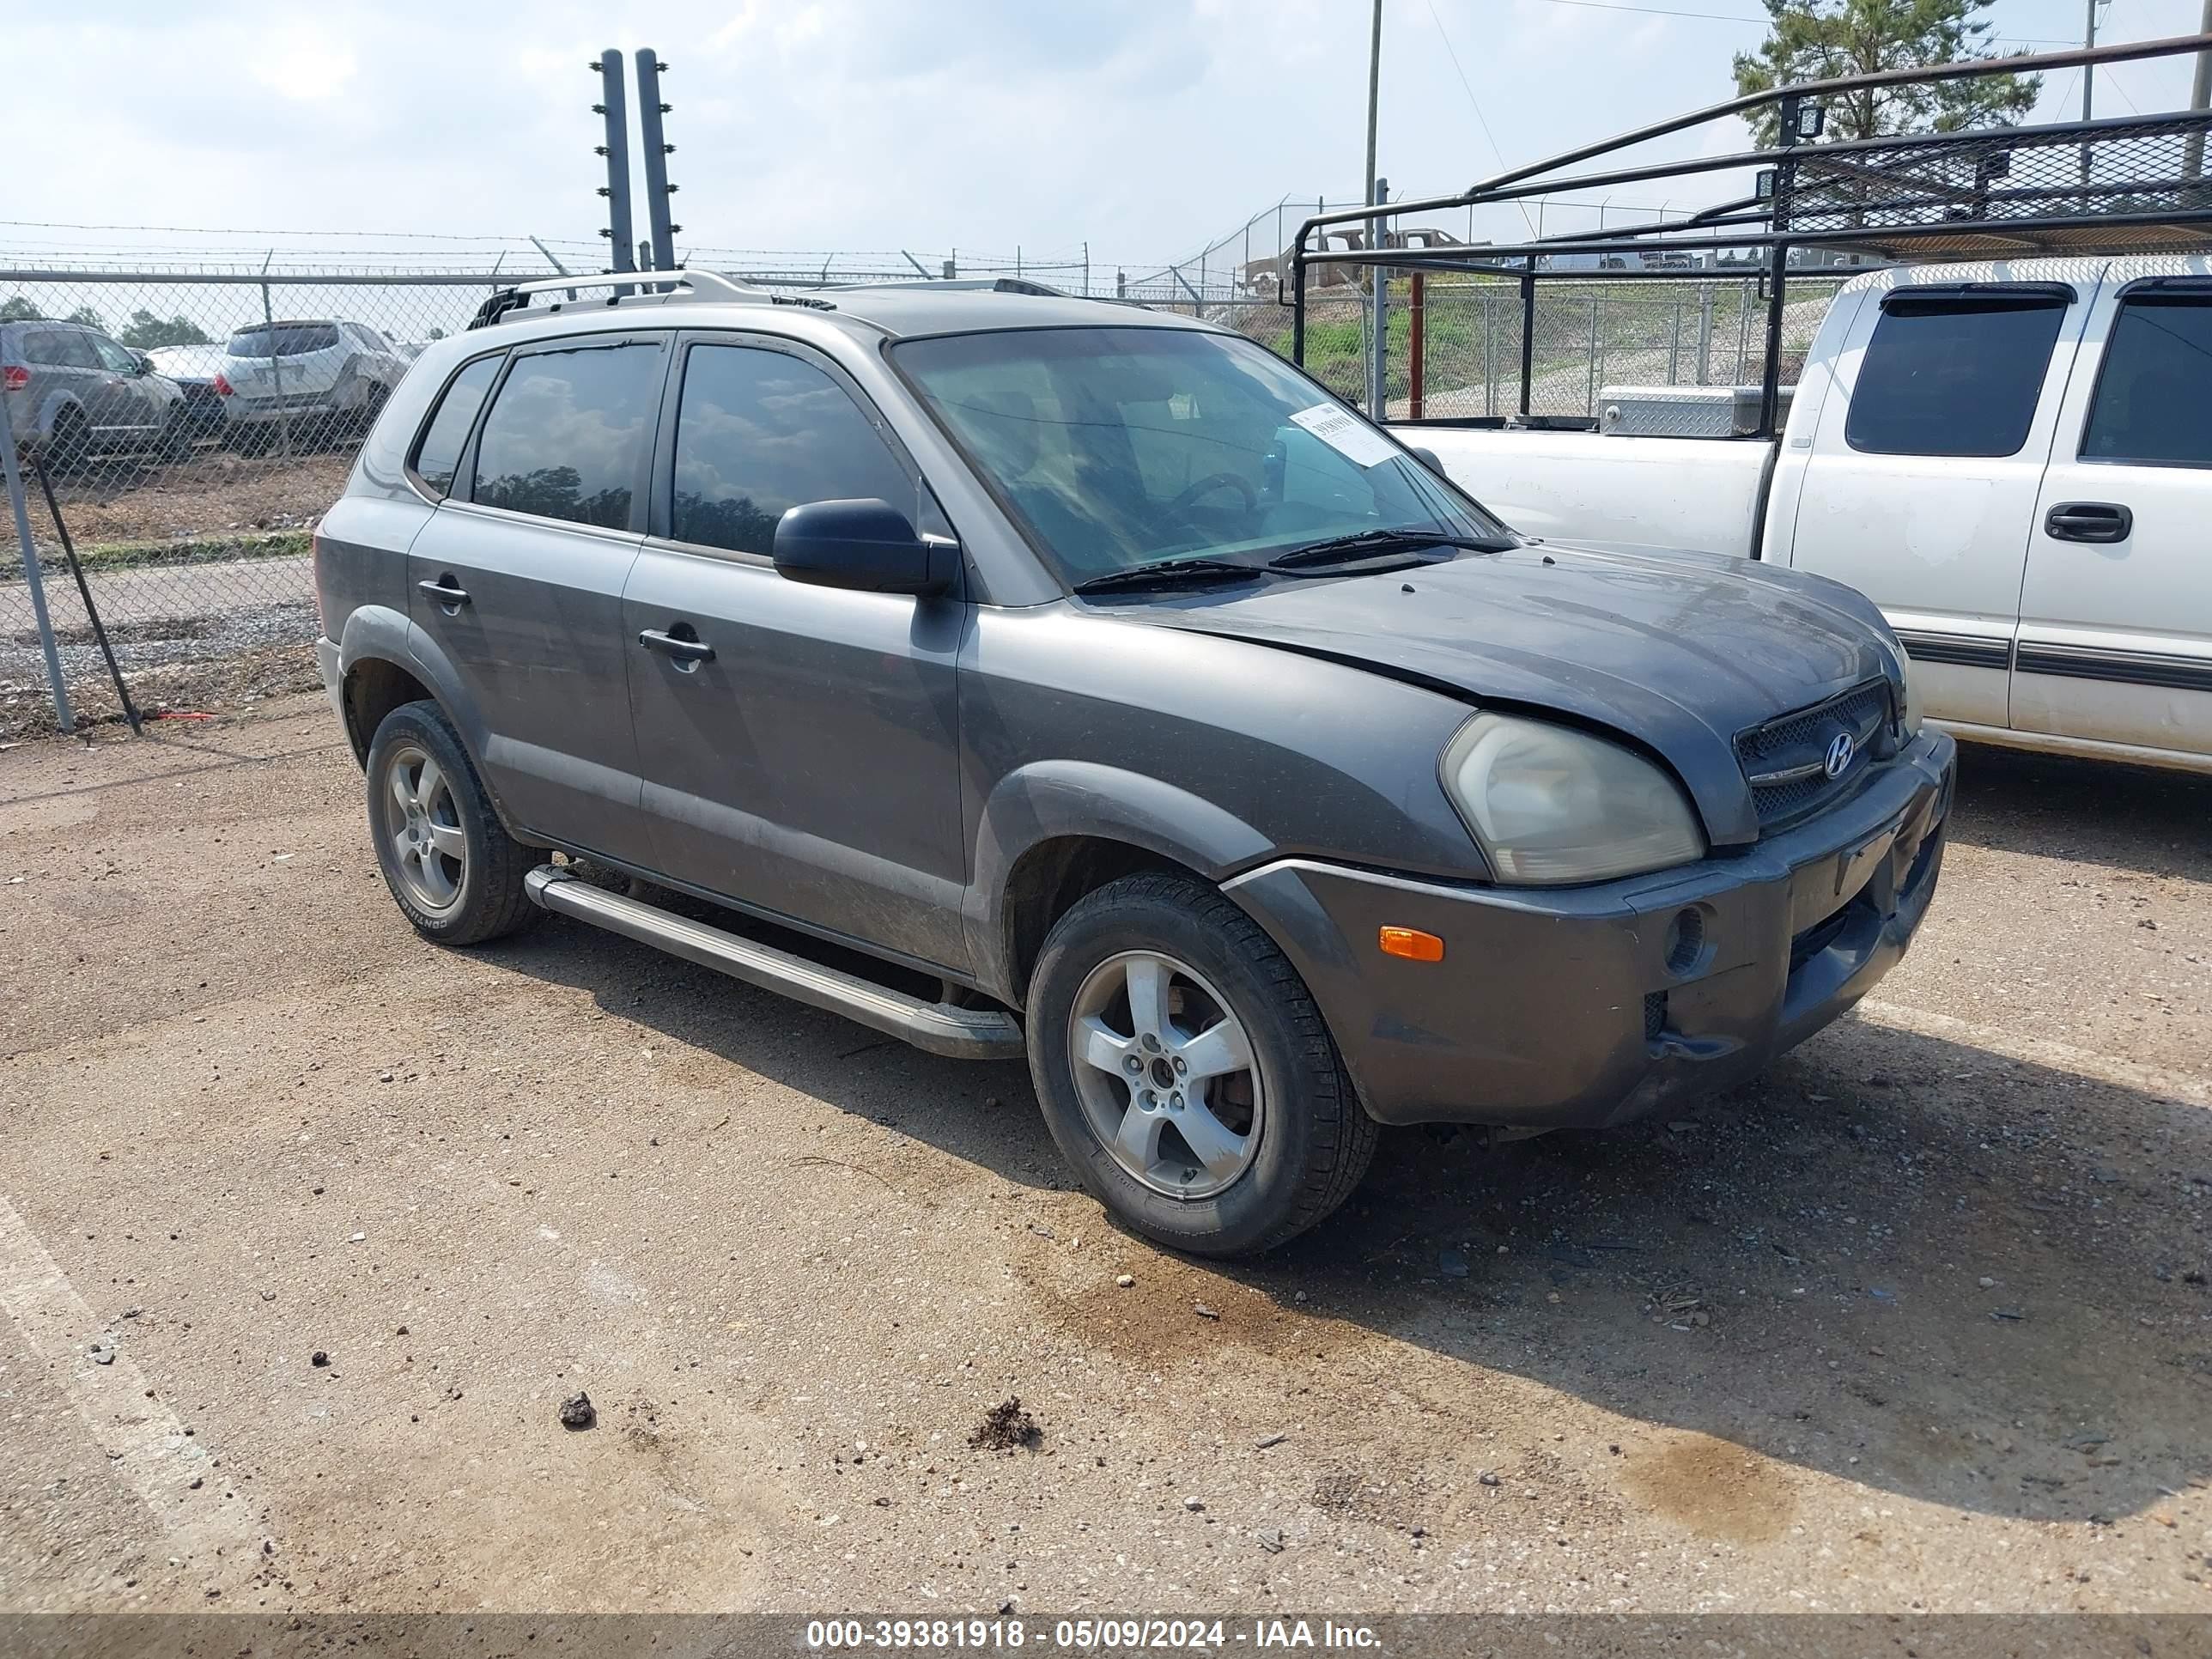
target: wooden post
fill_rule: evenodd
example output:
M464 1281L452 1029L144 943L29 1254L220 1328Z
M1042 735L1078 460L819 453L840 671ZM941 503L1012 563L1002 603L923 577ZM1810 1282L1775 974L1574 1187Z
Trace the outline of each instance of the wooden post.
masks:
M1425 391L1424 273L1417 269L1411 276L1409 285L1409 389L1410 418L1416 421L1423 418Z

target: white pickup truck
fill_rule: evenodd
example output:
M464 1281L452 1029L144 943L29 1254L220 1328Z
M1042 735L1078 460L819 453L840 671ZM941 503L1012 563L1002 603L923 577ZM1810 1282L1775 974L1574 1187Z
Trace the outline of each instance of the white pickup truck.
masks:
M2120 258L2035 259L1878 270L1842 289L1817 332L1779 442L1417 424L1395 428L1505 520L1528 534L1654 548L1732 552L1829 576L1862 590L1881 605L1911 657L1923 710L1964 738L2212 772L2212 261L2201 254Z

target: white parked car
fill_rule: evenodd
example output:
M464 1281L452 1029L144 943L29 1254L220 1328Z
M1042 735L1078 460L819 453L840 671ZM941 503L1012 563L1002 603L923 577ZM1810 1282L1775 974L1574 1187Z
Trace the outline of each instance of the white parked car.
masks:
M337 319L290 319L242 329L230 338L216 385L224 401L230 441L237 447L257 453L274 446L285 428L295 443L311 445L364 434L405 374L410 364L382 332L362 324Z
M1519 531L1578 542L1736 553L1837 579L1877 601L1910 654L1924 714L1969 739L2212 772L2212 258L2176 256L2038 259L1887 270L1853 281L1837 295L1814 339L1780 441L1620 435L1602 416L1598 432L1402 426L1397 435L1431 452L1448 474Z

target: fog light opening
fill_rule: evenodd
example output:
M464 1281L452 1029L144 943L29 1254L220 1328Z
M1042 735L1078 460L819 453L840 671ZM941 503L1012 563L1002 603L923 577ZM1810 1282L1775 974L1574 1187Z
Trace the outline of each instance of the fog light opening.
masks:
M1669 922L1664 941L1664 962L1668 971L1678 976L1687 975L1699 966L1705 954L1705 926L1703 912L1693 906L1679 910Z

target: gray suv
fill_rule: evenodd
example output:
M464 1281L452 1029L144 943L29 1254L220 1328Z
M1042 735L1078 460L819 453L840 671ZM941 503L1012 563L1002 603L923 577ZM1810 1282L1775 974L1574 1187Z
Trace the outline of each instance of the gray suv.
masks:
M80 469L98 452L157 450L177 454L189 445L190 434L180 420L184 394L174 382L155 372L148 358L89 325L64 320L27 319L0 323L0 390L4 390L12 436L21 448L42 448L58 471L66 473Z
M474 945L553 910L838 1012L940 1054L1026 1058L1042 1110L1074 1173L1127 1225L1173 1247L1225 1256L1279 1244L1332 1212L1359 1181L1380 1124L1455 1121L1512 1133L1611 1124L1743 1079L1848 1009L1905 951L1936 887L1954 770L1952 740L1918 725L1899 645L1873 605L1847 587L1778 568L1540 544L1516 533L1313 380L1236 333L1105 302L909 285L787 302L695 271L672 292L536 304L528 292L498 295L468 333L430 346L380 418L317 538L323 674L367 778L370 835L393 898L426 938Z

